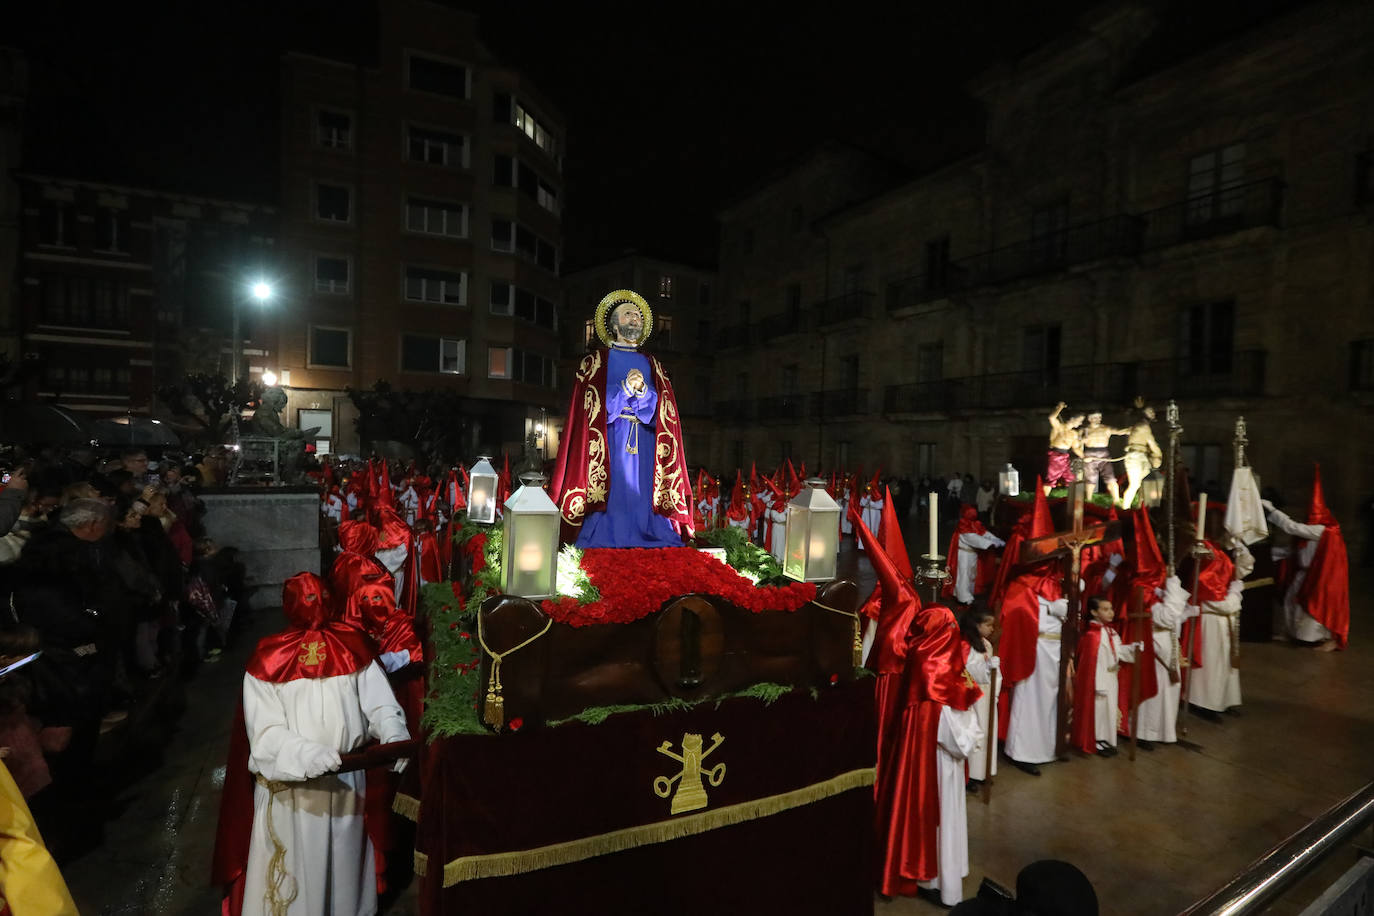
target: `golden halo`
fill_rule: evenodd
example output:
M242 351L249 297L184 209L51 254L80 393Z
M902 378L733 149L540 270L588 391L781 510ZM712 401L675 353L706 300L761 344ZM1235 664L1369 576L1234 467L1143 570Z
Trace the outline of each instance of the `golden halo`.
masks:
M632 290L623 289L610 292L601 300L596 309L593 322L595 333L602 343L608 347L612 346L614 338L606 325L606 320L613 309L620 304L627 303L634 304L641 313L644 329L637 346L641 348L650 336L653 328L653 313L644 298Z

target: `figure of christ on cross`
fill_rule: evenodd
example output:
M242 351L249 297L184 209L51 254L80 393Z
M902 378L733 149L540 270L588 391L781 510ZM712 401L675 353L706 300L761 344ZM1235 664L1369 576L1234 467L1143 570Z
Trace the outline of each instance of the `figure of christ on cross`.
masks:
M1075 656L1083 613L1083 597L1080 593L1081 552L1084 547L1118 536L1115 523L1093 523L1085 526L1083 516L1085 486L1078 481L1070 488L1073 498L1072 529L1025 541L1022 545L1019 560L1022 565L1032 565L1053 558L1068 559L1066 574L1067 582L1068 613L1063 624L1059 665L1059 698L1056 716L1055 755L1063 759L1068 748L1070 724L1069 713L1072 708L1074 695L1072 661Z

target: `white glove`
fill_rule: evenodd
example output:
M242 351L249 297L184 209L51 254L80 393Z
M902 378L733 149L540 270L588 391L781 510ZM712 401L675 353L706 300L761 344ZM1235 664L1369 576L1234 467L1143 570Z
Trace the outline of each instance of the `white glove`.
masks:
M991 670L1000 670L1000 657L996 656L992 656L987 664Z
M994 547L1004 547L1006 542L1002 539L998 538L994 536L991 539Z
M1228 597L1240 595L1244 588L1244 583L1240 580L1233 579L1229 584L1228 589Z
M1267 499L1261 499L1260 502L1261 507L1267 512L1275 511L1275 508L1271 501Z
M1062 598L1048 603L1047 610L1053 616L1062 619L1066 618L1068 611L1068 602L1066 598Z
M1121 564L1124 560L1124 555L1119 553L1113 553L1109 560L1109 565L1113 570Z
M1113 583L1117 574L1116 569L1113 567L1104 573L1103 578L1103 584L1109 585Z
M410 663L410 654L408 651L387 652L379 656L378 660L387 673L391 673L396 671Z
M1144 645L1144 641L1136 641L1129 644L1130 647L1134 649L1138 653L1143 652Z
M1163 599L1165 595L1165 590L1161 587L1156 587L1154 591L1156 598Z
M1200 616L1201 610L1199 605L1185 605L1183 618L1184 620L1195 618Z
M322 744L313 744L302 752L302 764L307 779L312 779L325 773L337 770L341 764L341 758L337 750Z

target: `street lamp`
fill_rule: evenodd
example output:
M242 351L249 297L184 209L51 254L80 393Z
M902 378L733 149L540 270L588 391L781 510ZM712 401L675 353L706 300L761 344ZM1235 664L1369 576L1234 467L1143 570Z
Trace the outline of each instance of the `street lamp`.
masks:
M270 388L276 385L278 380L277 374L273 371L269 369L264 371L261 376L261 379L264 386Z
M231 369L230 378L231 386L237 385L240 375L240 365L242 358L242 344L240 327L241 301L244 297L237 290L232 300L231 357ZM260 305L274 297L274 291L272 285L264 280L260 279L251 283L247 289L247 295Z

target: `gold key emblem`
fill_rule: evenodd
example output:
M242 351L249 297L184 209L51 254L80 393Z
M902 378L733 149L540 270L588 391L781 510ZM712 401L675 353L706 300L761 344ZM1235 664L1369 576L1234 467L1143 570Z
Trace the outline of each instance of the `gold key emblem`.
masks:
M326 657L325 645L320 641L314 641L302 644L303 653L298 658L298 662L304 666L309 667L314 667L319 665Z

